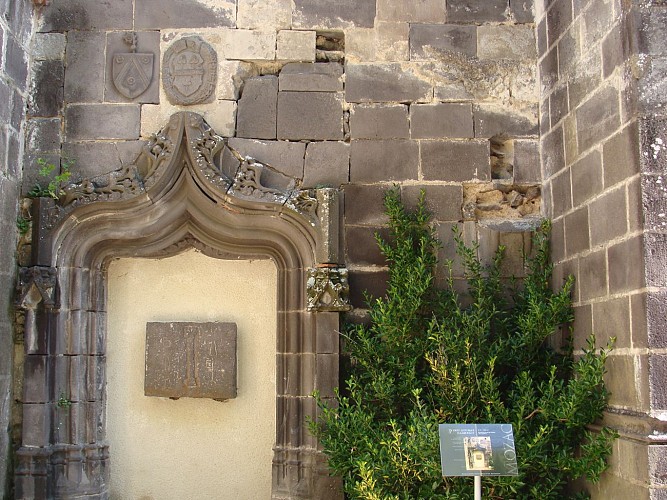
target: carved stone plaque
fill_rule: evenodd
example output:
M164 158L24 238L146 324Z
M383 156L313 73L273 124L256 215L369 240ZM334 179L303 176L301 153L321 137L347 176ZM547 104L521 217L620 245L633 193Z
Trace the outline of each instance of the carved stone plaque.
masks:
M162 70L163 86L169 100L172 104L183 105L190 105L205 102L213 94L217 77L217 54L211 46L198 37L191 36L180 39L172 44L164 55Z
M174 398L186 397L209 398L220 400L235 398L237 393L237 330L236 323L148 322L146 330L145 372L144 395Z
M150 53L118 53L113 56L112 67L112 72L113 82L118 92L129 99L133 99L137 97L147 90L153 77L153 61L154 55Z

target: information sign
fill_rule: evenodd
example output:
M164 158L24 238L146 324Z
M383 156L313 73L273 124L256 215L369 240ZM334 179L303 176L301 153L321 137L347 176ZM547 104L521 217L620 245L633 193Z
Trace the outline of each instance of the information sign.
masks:
M440 424L439 429L440 440L441 462L443 476L503 476L518 475L518 470L512 424Z

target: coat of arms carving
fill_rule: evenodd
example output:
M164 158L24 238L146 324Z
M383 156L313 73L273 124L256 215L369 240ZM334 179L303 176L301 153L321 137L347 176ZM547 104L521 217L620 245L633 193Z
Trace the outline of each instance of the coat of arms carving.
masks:
M185 37L173 43L164 55L162 73L164 89L171 104L188 105L205 102L212 94L215 87L217 75L217 54L211 46L198 37Z
M154 58L154 54L150 53L136 53L136 34L132 33L124 37L124 42L131 46L131 52L114 54L112 62L112 77L114 85L120 94L129 99L133 99L144 93L149 87L153 77Z

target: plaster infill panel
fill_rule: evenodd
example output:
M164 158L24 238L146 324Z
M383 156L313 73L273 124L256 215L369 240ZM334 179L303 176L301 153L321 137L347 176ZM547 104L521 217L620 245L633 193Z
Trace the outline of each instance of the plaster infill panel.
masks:
M271 469L275 436L277 273L275 264L269 260L250 260L229 261L210 258L194 250L165 259L122 259L112 262L109 269L108 372L107 432L111 457L110 498L210 499L271 498ZM144 377L145 331L147 322L213 322L236 323L238 330L238 393L236 398L223 402L185 397L177 400L144 396Z

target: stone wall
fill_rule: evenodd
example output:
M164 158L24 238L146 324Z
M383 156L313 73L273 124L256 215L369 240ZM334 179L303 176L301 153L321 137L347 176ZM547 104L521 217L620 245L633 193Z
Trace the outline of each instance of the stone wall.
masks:
M616 336L615 348L608 362L607 384L612 394L606 420L620 431L609 472L594 490L597 498L663 498L666 492L658 470L665 452L665 414L664 355L660 349L665 346L664 299L665 272L664 245L664 188L662 184L665 167L664 144L664 58L665 5L660 2L624 2L613 0L572 1L558 0L538 4L537 25L541 95L540 126L546 214L554 219L552 249L555 264L555 286L568 274L576 276L574 336L578 348L593 331L600 346Z
M8 432L12 400L12 357L14 349L12 324L13 318L10 314L15 280L15 254L13 250L16 246L18 195L20 187L22 171L23 127L27 89L30 39L32 24L32 4L27 0L4 0L0 5L0 124L0 211L0 232L3 236L0 254L0 497L8 489L7 473L11 471L10 446Z

